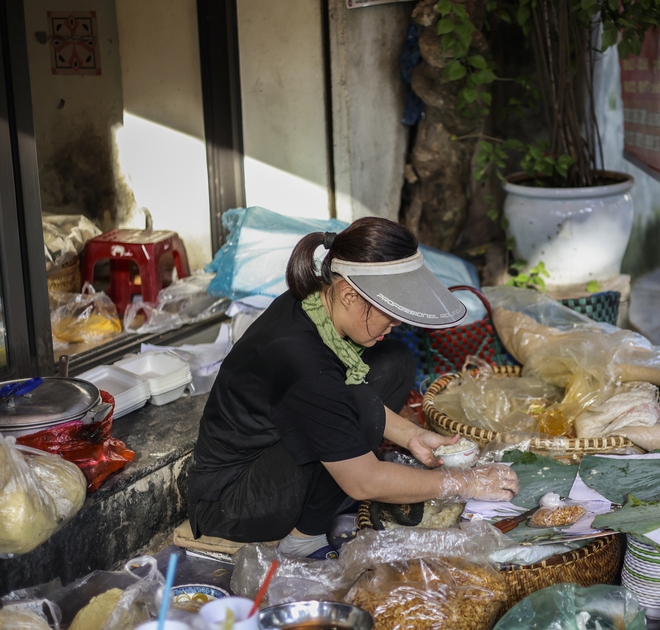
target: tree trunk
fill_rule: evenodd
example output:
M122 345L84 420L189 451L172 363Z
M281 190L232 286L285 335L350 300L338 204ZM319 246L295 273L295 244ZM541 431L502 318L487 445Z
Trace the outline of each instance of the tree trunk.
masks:
M419 123L406 171L409 188L409 205L403 209L404 223L426 244L447 251L453 248L466 221L470 199L472 160L477 138L455 140L451 138L480 134L484 121L482 117L468 118L457 111L457 94L463 86L463 81L450 81L444 77L444 68L453 58L441 49L440 39L435 26L439 18L435 0L420 0L413 12L413 19L424 28L420 35L420 50L422 61L413 71L412 88L425 105L425 115ZM472 17L483 12L486 0L463 0ZM475 31L472 48L482 54L487 51L487 45L480 31Z

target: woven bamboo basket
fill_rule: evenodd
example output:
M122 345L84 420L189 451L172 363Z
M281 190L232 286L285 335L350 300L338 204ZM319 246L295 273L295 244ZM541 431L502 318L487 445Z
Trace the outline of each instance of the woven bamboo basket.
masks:
M553 556L542 561L529 565L499 565L500 572L507 585L507 600L500 613L503 614L526 596L536 591L559 583L572 582L585 587L597 584L612 584L618 575L621 567L624 547L624 537L618 533L597 538L582 548ZM360 506L358 513L358 529L367 529L372 527L369 509L371 502L365 501Z
M54 272L48 274L47 279L48 289L49 293L54 292L79 293L81 286L81 280L80 261L78 256L75 256L62 267Z
M482 447L498 436L499 432L474 427L452 419L438 409L435 405L435 397L453 381L461 378L461 373L451 373L443 376L434 382L428 389L423 399L423 409L430 427L437 432L451 435L457 433L467 437L478 443ZM578 455L605 452L634 445L628 439L622 436L609 436L605 438L565 438L561 437L552 439L539 437L532 440L530 449L535 452L558 452L562 451L569 455ZM513 377L521 376L522 368L518 366L492 366L495 374Z

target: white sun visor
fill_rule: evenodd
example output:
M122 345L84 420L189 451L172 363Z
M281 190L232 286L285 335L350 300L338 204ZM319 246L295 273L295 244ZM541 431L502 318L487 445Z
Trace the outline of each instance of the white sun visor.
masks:
M423 328L438 329L456 326L467 317L467 309L425 265L422 253L418 251L414 256L400 260L377 263L359 263L333 259L331 266L332 271L339 274L370 303L402 322Z

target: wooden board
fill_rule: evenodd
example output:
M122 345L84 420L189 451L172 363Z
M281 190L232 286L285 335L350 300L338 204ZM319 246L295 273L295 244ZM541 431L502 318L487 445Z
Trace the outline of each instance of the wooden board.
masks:
M174 530L173 543L180 547L229 554L233 554L246 544L232 541L218 537L202 536L194 540L189 520L186 520ZM262 544L270 546L277 546L280 541L267 541Z

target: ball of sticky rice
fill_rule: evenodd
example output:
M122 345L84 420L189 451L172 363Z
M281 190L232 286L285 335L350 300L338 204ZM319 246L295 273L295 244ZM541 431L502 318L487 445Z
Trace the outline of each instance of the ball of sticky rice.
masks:
M78 612L71 625L68 630L102 630L108 618L118 602L123 592L121 589L114 588L92 598L88 604Z
M50 630L50 626L42 616L35 612L27 610L6 609L0 609L0 630Z

